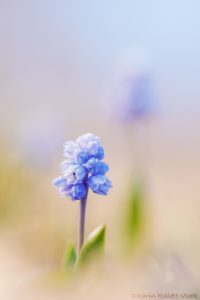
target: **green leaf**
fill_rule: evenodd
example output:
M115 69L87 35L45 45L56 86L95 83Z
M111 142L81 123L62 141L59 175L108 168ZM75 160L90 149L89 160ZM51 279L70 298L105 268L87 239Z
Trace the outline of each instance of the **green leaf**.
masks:
M63 265L64 263L64 269L66 270L70 269L75 265L77 256L76 253L75 247L71 245L67 248L67 250L65 254L64 261Z
M128 239L128 243L133 245L143 233L144 217L144 191L143 187L140 182L135 182L132 188L128 201L127 211L125 217L126 235Z
M90 233L82 247L78 258L77 265L81 265L84 264L89 261L96 256L100 254L102 254L104 248L105 236L106 226L104 225L100 225L94 230Z

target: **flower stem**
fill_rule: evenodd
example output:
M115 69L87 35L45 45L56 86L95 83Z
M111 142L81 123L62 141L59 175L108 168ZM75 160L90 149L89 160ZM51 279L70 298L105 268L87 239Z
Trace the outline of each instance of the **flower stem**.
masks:
M85 218L86 210L87 196L88 192L85 197L85 198L80 200L80 206L79 221L78 238L78 251L79 253L84 242L85 228Z

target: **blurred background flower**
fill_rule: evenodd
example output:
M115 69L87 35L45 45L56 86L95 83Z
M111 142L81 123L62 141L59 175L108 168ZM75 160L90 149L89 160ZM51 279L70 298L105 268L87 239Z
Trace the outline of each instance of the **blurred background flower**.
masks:
M128 122L141 121L151 117L155 112L155 105L153 93L152 88L152 59L148 50L141 46L131 47L127 47L119 52L121 52L116 62L116 69L115 74L113 80L113 85L111 93L112 115L114 111L117 117L117 118L123 122Z

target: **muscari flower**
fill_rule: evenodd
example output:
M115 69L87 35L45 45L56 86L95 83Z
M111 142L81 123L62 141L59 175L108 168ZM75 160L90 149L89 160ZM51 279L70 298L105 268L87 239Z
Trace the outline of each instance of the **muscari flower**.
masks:
M116 102L116 110L114 110L112 106L112 112L114 111L118 119L124 122L128 122L148 119L148 118L152 116L155 110L155 105L153 87L153 82L151 63L151 59L148 51L142 47L129 47L123 50L117 61L118 70L114 84L112 95L113 100Z
M120 89L119 98L120 105L119 115L121 119L126 121L135 120L141 119L149 116L152 114L153 106L153 102L151 90L150 78L146 75L142 74L137 76L131 75L125 79L119 88Z
M53 179L53 184L57 187L62 197L63 196L69 196L73 200L80 200L86 198L89 188L95 193L102 195L107 195L108 192L112 185L111 182L105 175L109 169L108 165L103 161L104 155L104 150L98 137L90 133L78 137L76 141L69 141L64 144L64 155L66 159L61 163L61 169L62 175L54 180Z

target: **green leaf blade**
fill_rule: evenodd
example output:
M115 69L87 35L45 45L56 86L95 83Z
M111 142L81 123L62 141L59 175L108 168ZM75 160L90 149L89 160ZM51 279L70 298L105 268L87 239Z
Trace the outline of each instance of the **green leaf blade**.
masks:
M127 242L131 248L136 245L139 241L143 234L144 227L145 221L145 214L144 193L144 189L143 185L139 181L135 182L133 186L127 203L127 211L125 215L125 236L127 240Z
M66 253L65 254L64 261L63 265L64 263L64 270L68 270L72 268L75 264L77 259L76 251L74 246L70 245L67 249Z
M98 255L102 254L103 250L104 250L105 238L106 226L104 225L100 225L94 230L93 230L85 241L80 252L77 262L77 266L82 265L88 262L93 258Z

